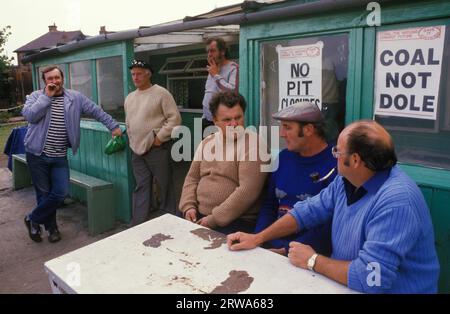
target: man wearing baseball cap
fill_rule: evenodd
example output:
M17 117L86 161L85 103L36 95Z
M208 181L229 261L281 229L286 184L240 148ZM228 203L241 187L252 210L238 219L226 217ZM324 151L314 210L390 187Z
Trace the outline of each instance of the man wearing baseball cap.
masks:
M315 104L308 102L301 102L286 108L274 114L273 118L281 122L280 136L286 141L287 147L279 153L279 168L271 175L265 199L260 210L255 233L262 231L284 215L297 203L317 194L333 180L336 174L336 159L332 156L331 146L326 142L323 122L324 118L319 108ZM296 241L310 245L317 251L328 257L331 253L331 224L327 223L318 227L300 232L291 236L273 240L265 243L265 247L283 255L287 254L290 241Z
M159 209L165 212L175 214L176 204L172 176L172 171L170 162L171 156L171 133L173 128L181 123L181 117L173 96L164 88L151 82L153 71L151 67L146 61L134 60L129 67L134 85L137 89L128 95L125 101L126 124L130 147L132 151L132 165L136 183L136 187L133 193L133 210L132 225L136 225L146 221L150 211ZM159 208L151 208L153 192L151 192L154 178L160 189L160 201Z

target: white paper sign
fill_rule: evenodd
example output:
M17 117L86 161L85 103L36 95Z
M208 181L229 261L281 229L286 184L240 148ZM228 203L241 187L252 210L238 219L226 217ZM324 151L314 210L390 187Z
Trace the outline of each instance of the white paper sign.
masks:
M309 45L285 47L277 46L276 49L278 53L279 69L279 110L283 109L299 102L305 101L309 101L317 104L320 109L322 108L322 54L323 42L320 41L315 44Z
M431 26L379 32L377 36L377 43L374 106L375 115L392 116L436 120L438 108L438 100L445 31L445 26Z

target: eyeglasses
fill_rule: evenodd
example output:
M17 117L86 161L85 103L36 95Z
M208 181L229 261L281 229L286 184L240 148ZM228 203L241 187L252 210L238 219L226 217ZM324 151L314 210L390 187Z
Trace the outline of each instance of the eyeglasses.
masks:
M333 157L337 159L338 158L343 155L348 155L348 153L346 152L340 152L338 151L336 146L333 146L332 149L332 153Z

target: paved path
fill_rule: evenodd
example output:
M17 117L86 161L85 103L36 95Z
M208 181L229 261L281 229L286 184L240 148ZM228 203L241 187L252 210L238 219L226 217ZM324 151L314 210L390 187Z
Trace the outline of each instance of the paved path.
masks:
M11 185L11 174L7 168L0 168L0 246L1 250L0 259L0 293L51 293L48 279L43 266L44 262L99 240L112 234L126 229L125 225L117 224L116 230L93 237L88 235L87 220L87 209L79 203L74 203L64 206L58 213L58 222L62 237L61 241L53 244L48 242L46 233L41 243L36 243L29 239L23 220L24 216L35 205L35 195L32 187L13 192Z

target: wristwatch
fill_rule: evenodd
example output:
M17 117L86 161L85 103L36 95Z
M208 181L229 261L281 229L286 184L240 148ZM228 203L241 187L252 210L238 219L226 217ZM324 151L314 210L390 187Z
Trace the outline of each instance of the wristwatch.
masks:
M316 258L317 258L319 254L316 253L314 254L308 259L307 263L307 267L310 271L314 271L314 267L316 263Z

